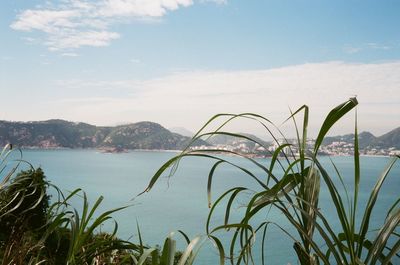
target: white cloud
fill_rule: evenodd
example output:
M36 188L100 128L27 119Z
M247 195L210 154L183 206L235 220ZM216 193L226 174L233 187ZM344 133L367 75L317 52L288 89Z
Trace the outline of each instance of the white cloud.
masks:
M21 39L27 42L28 43L35 43L38 41L34 38L28 37L22 37Z
M16 30L27 31L37 30L42 31L49 34L54 33L59 29L64 28L73 28L77 25L73 21L73 19L80 16L82 14L77 10L27 10L18 15L17 20L11 24L11 28Z
M181 6L186 7L194 3L190 0L151 0L153 1L145 0L107 0L100 7L97 12L99 16L110 17L119 17L123 16L128 17L160 17L166 14L167 11L172 11L177 9Z
M55 4L50 3L45 6L39 6L34 9L25 10L19 13L16 19L10 26L14 30L30 32L37 31L45 34L45 39L44 44L51 50L77 49L83 46L90 46L99 47L109 45L111 41L120 38L119 33L110 31L110 27L115 24L133 20L140 21L146 21L163 17L169 11L174 11L181 7L186 7L193 4L193 0L100 0L96 1L78 0L64 0Z
M207 2L211 2L221 5L227 4L229 2L226 0L202 0L200 1L205 3Z
M127 121L152 120L160 122L167 127L182 126L194 130L216 113L227 112L239 113L244 112L253 112L265 115L280 124L289 114L288 107L295 109L304 104L309 105L311 114L310 124L312 133L314 133L330 109L356 94L360 103L359 109L360 130L371 130L378 134L387 131L400 125L400 62L393 62L374 64L351 64L340 62L321 63L306 64L273 69L249 71L206 71L182 72L151 80L92 81L76 80L72 85L80 89L93 89L106 88L110 91L120 91L120 87L125 89L124 95L109 94L102 98L77 98L71 95L70 99L79 100L71 107L71 102L64 105L63 114L68 113L68 118L75 120L83 119L100 124L112 124L122 120ZM355 122L347 119L338 129L338 133L350 133ZM237 130L245 130L238 125Z
M66 57L79 57L79 54L70 52L65 52L67 53L61 53L61 56Z
M82 32L65 32L60 34L56 34L49 37L45 44L50 47L48 48L53 51L69 49L76 49L85 46L99 47L108 46L111 40L117 39L121 36L118 33L105 31L85 31L87 32L81 31Z
M110 81L92 80L72 79L70 80L59 80L54 83L59 87L64 88L69 90L71 89L75 89L79 90L84 89L93 89L97 90L99 89L104 90L123 89L128 88L137 90L142 86L142 82L134 80L124 80Z

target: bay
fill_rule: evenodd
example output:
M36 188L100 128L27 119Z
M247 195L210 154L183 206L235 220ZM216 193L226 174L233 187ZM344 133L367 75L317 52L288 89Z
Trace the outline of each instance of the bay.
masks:
M48 179L66 193L77 188L83 188L92 204L99 196L105 196L100 211L128 205L129 207L113 215L119 226L118 236L138 243L136 224L139 224L143 239L149 246L162 245L165 238L170 232L182 230L192 238L197 235L205 234L205 222L209 211L206 190L208 173L213 163L208 159L190 158L182 160L178 171L169 178L167 173L150 192L137 197L147 186L150 179L159 167L176 153L170 152L136 151L118 154L106 154L93 150L23 150L23 158L36 167L42 167ZM293 241L288 237L275 225L271 225L267 233L266 255L268 264L297 264L292 248ZM223 166L216 171L213 181L213 200L229 188L237 186L243 186L258 190L257 184L247 176L230 166ZM377 203L371 228L383 222L387 210L399 195L400 179L400 166L398 162L391 172ZM384 157L361 157L362 173L360 191L360 206L364 205L374 184L390 158ZM354 176L353 157L332 157L335 164L339 169L347 188L351 194ZM337 228L339 224L325 186L323 184L321 190L320 206L323 212ZM201 250L195 264L218 264L217 252L209 241ZM273 211L257 217L260 222L267 219L280 225L296 236L280 213ZM245 193L234 207L238 212L232 216L232 220L239 220L246 198ZM252 169L257 175L262 173L250 163L230 156L230 160ZM214 225L223 224L223 208L219 208L213 220ZM328 158L322 157L322 161L330 173L335 173ZM179 248L184 248L184 240L175 234ZM260 239L257 240L255 253L260 253ZM269 159L258 159L261 164L268 165ZM110 231L112 223L103 226L104 231ZM75 200L73 205L79 209L81 201ZM228 242L228 235L220 234L223 239ZM256 255L256 265L262 257ZM361 213L364 207L359 207Z

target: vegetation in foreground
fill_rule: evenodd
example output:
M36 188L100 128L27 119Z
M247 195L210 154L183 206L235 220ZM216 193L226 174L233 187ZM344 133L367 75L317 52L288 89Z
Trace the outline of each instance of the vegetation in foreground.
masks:
M114 221L111 216L114 212L122 210L127 207L121 207L98 213L98 209L104 197L98 198L91 207L84 191L77 189L66 196L55 186L50 184L40 168L36 169L20 159L12 160L8 158L13 151L7 145L0 155L0 171L2 178L0 186L0 264L69 264L73 265L96 264L119 264L154 265L193 264L195 250L193 246L196 242L190 242L187 236L181 232L188 244L188 248L183 253L176 250L176 241L171 233L165 240L162 249L148 247L142 241L138 227L139 243L134 243L122 240L116 237L118 227L116 221L113 233L100 232L101 226L106 222ZM81 211L72 207L69 202L73 199L82 201ZM50 201L48 193L49 188L56 190L57 198ZM15 174L21 164L28 165L28 169Z
M97 214L102 196L91 207L84 192L78 189L67 195L47 182L42 170L31 167L18 173L19 164L24 163L21 159L9 161L11 151L7 146L0 155L0 171L2 178L0 185L0 256L3 264L131 264L178 265L193 264L202 242L207 238L213 242L220 254L220 264L256 264L255 256L260 254L262 264L268 263L264 254L264 247L259 254L253 250L255 235L259 233L263 246L268 240L266 232L270 226L277 226L293 240L293 247L300 264L394 264L399 262L400 238L398 228L400 221L400 197L394 199L381 227L377 231L370 228L371 216L381 188L391 169L399 157L393 158L377 180L365 208L360 210L358 198L361 175L358 148L357 126L355 126L354 153L354 190L348 191L338 169L337 176L331 176L318 159L319 148L330 128L357 105L357 101L353 98L334 108L328 115L321 127L313 149L307 149L308 106L303 106L291 115L297 135L296 155L292 144L278 142L273 130L283 137L280 131L267 119L259 115L248 113L238 115L224 114L216 115L193 137L192 142L217 135L226 135L246 139L262 146L261 142L246 135L223 131L224 126L232 120L239 118L251 119L261 124L277 143L278 147L271 155L268 166L236 152L211 149L198 151L187 148L179 155L166 162L155 174L146 190L150 190L162 174L171 168L173 174L182 158L189 156L211 159L215 161L208 176L208 196L211 209L207 220L206 235L191 240L181 232L188 244L184 252L178 252L172 235L166 238L162 249L147 247L142 241L139 229L139 242L135 244L116 237L117 223L112 233L99 233L99 227L105 222L112 221L111 214L126 207L121 207ZM257 191L244 187L233 187L212 202L212 181L217 168L224 164L228 164L255 180L259 187ZM324 214L324 209L319 209L320 188L322 183L326 185L340 224L339 231ZM266 218L260 222L255 216L273 209L281 212L298 234L293 234ZM232 204L242 192L252 192L240 222L232 222L229 215L233 212ZM212 228L210 220L214 217L216 207L225 207L226 215L222 224ZM248 168L233 163L222 156L220 152L240 157L253 164ZM230 244L227 249L218 236L220 231L234 231ZM206 132L207 126L221 118L225 118L216 131ZM79 198L82 202L82 209L78 211L70 205L71 198ZM55 189L58 198L50 203L48 193L49 188ZM302 126L298 129L296 117L303 113Z
M297 136L297 143L294 145L288 141L280 142L277 138L285 138L282 132L268 119L259 115L250 113L238 114L220 114L211 118L192 139L193 142L199 139L222 136L230 136L247 140L267 149L261 142L244 134L238 134L222 130L228 123L235 119L249 119L261 125L269 136L273 138L277 147L266 164L235 151L210 149L204 150L193 150L188 148L165 163L152 178L147 189L148 192L163 173L170 169L169 175L175 172L183 157L200 157L216 161L209 171L207 188L209 204L211 208L207 221L206 233L219 249L222 265L227 258L231 264L258 264L254 261L257 254L263 264L269 263L264 255L264 246L268 242L267 231L271 226L277 226L291 241L299 263L303 265L330 264L395 264L400 262L400 234L398 229L400 222L400 196L395 197L386 215L379 218L383 220L381 227L371 227L371 217L383 184L399 156L393 158L377 179L364 209L360 209L359 200L359 188L361 179L357 119L356 115L354 138L354 162L353 191L344 184L344 179L336 165L332 162L337 175L330 175L319 159L318 152L329 130L345 115L356 107L358 103L354 97L330 111L322 125L312 149L307 148L307 134L309 115L309 109L305 105L291 114L287 121L292 120ZM253 187L233 187L224 193L213 202L211 200L212 182L217 168L224 164L231 166L257 182L258 188L255 192ZM340 227L333 226L334 221L326 216L327 210L319 208L320 189L322 184L326 186ZM231 221L233 213L233 202L244 192L252 194L245 204L245 210L239 222ZM267 218L259 219L260 215L267 216L272 209L281 213L298 234L292 234L290 229L285 228ZM210 226L216 207L224 207L226 213L223 223L215 227ZM226 230L233 230L230 244L227 249L214 234ZM239 157L251 163L252 167L245 167L233 162L221 154ZM256 234L261 234L256 238L261 238L262 248L259 254L253 250ZM297 117L302 114L302 121L299 127ZM207 132L208 127L219 129Z

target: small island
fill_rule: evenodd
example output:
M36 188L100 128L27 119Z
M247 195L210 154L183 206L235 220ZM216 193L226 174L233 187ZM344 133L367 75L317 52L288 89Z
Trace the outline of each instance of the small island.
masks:
M128 153L128 150L120 146L116 147L101 147L97 149L102 153Z

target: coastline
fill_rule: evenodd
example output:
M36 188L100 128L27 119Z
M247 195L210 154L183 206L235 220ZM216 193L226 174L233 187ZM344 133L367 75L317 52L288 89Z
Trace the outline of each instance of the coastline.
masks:
M20 149L22 151L49 151L66 150L95 151L99 153L106 154L117 154L121 153L140 152L160 152L175 153L179 153L183 151L184 150L164 149L126 149L125 148L123 152L102 152L102 148L78 148L58 147L40 147L34 146L36 147L18 147L12 149L16 150ZM378 155L364 154L360 154L361 157L384 157L389 158L394 156L388 155ZM336 157L350 157L353 155L345 154L331 154L325 156ZM256 158L267 158L270 156L257 156L250 154L249 153L249 157ZM223 155L228 155L229 157L229 154L225 154Z
M29 151L29 150L36 151L48 151L67 150L79 150L84 151L82 150L93 151L97 151L100 153L107 153L105 152L101 152L101 149L97 148L78 148L58 147L15 147L14 150L18 150L19 149L22 151L26 150ZM182 152L182 150L160 149L124 149L128 152L136 152L134 151L143 152L173 152L177 153Z

